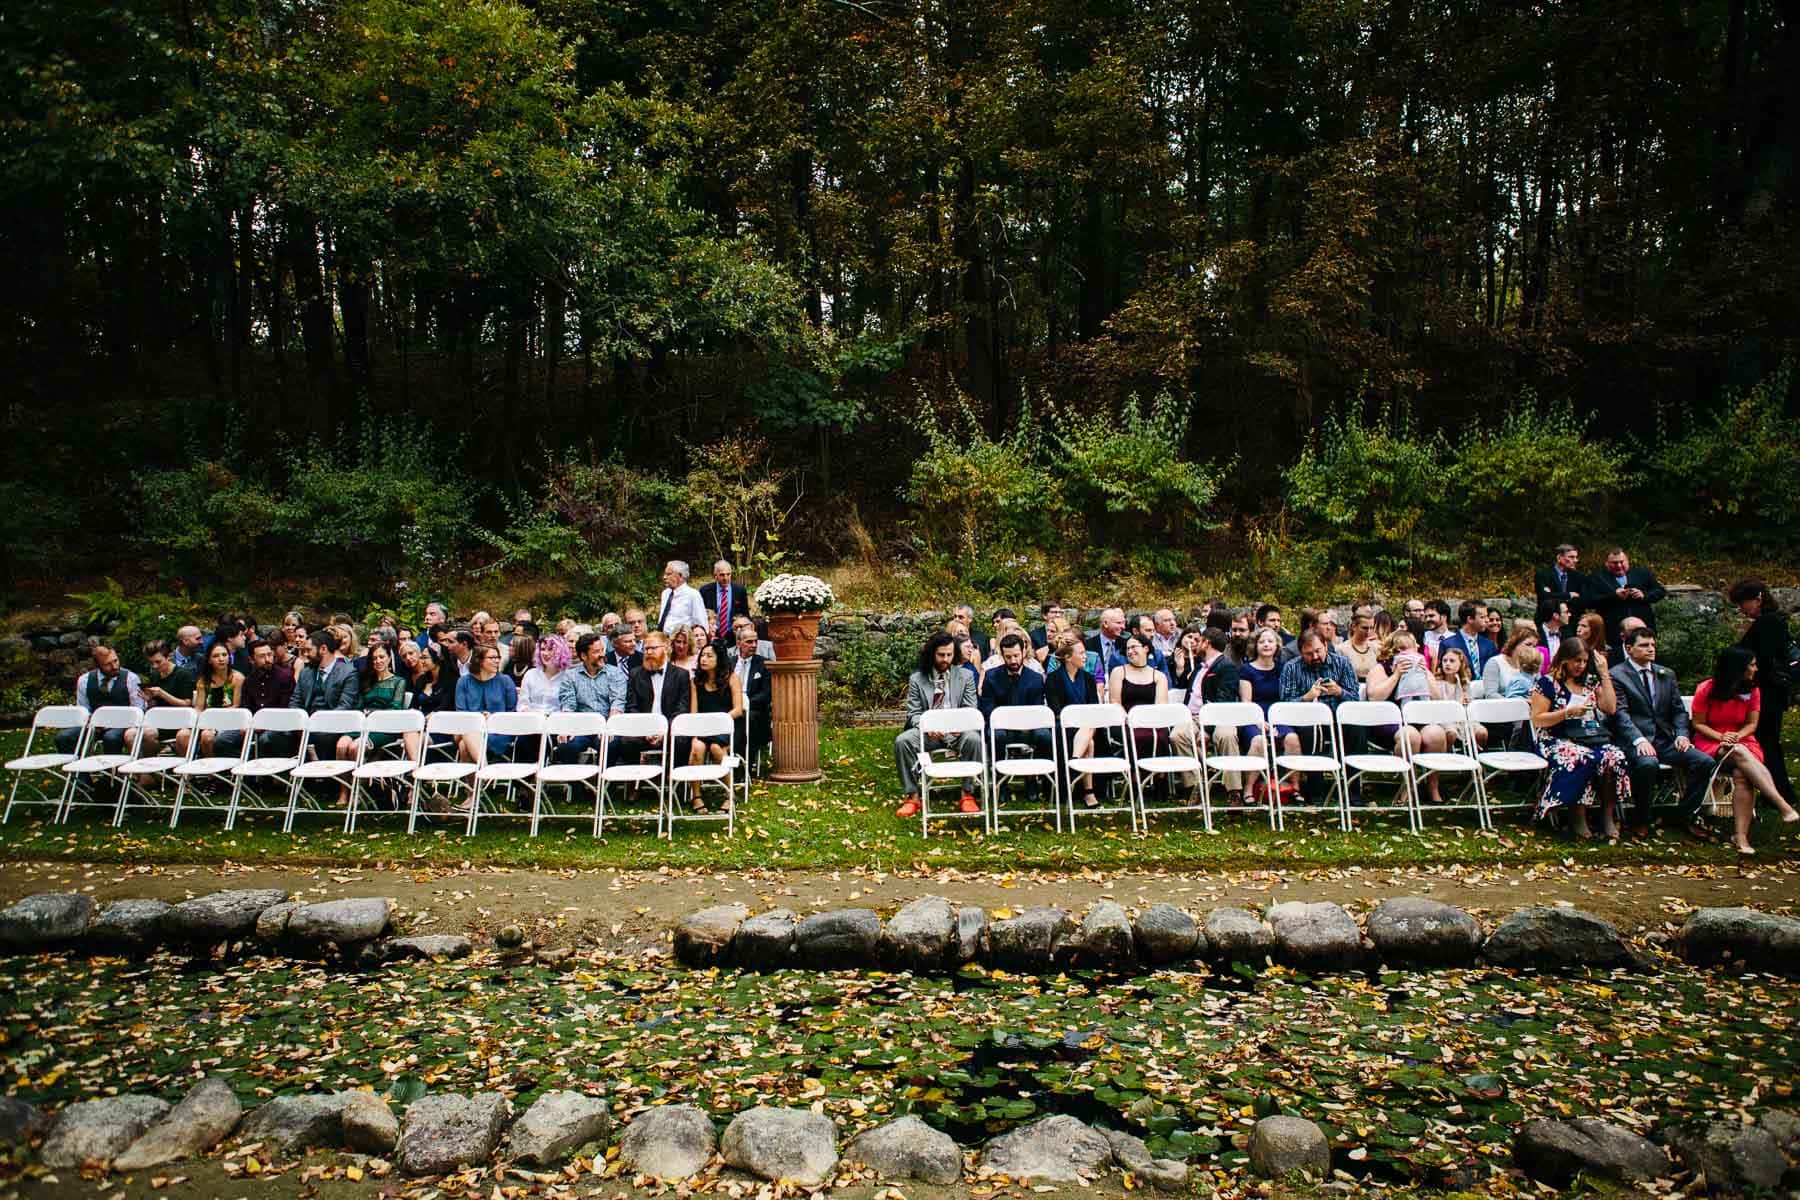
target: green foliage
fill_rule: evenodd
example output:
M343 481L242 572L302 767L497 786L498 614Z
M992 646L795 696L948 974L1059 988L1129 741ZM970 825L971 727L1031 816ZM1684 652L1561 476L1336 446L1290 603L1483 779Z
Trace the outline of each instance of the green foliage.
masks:
M880 638L866 635L842 639L840 655L827 672L822 703L832 709L855 710L895 709L903 702L905 685L918 652L919 638L895 634Z
M1445 446L1442 437L1420 433L1408 405L1372 406L1360 400L1341 411L1333 410L1287 473L1287 508L1304 530L1303 540L1325 550L1332 565L1378 579L1396 578L1422 564L1444 558L1427 525L1445 499L1449 483L1442 465Z
M1778 367L1746 392L1727 390L1719 404L1693 410L1685 431L1677 434L1674 422L1659 414L1657 440L1647 451L1655 491L1649 498L1672 516L1703 523L1709 538L1740 544L1763 542L1789 543L1800 524L1800 449L1800 420L1787 415L1786 404L1792 389L1794 360L1785 358Z
M1621 447L1590 436L1593 420L1577 413L1571 401L1540 403L1532 389L1524 389L1496 424L1481 424L1465 432L1456 447L1452 470L1452 508L1458 522L1459 545L1479 548L1476 559L1496 560L1510 552L1525 557L1537 548L1595 526L1595 505L1615 492L1623 482L1626 456Z
M134 527L136 542L159 561L189 576L205 571L251 568L263 549L277 513L277 499L260 483L241 477L223 461L201 461L173 470L147 472L137 480L144 519Z
M141 670L145 665L141 651L143 645L150 640L172 640L178 627L189 622L205 626L209 616L201 604L182 593L146 593L136 589L128 590L115 579L106 577L101 588L68 595L78 605L87 628L108 631L106 637L128 667Z
M74 498L61 487L48 485L44 480L21 477L0 480L0 574L13 583L27 575L52 571L66 564L70 549L79 532L81 515ZM10 587L10 583L0 583L0 596Z
M929 445L913 464L903 496L914 508L916 522L928 552L949 555L957 562L969 566L989 557L1010 555L1052 541L1063 525L1064 501L1060 480L1044 465L1043 436L1028 407L1023 408L1017 424L1000 439L990 438L965 406L960 412L965 435L958 439L944 424L927 420L923 429Z
M781 534L800 497L789 500L786 493L793 473L772 463L766 442L741 434L733 434L698 449L685 479L685 503L694 521L710 534L712 554L731 559L748 584L780 572L788 556L781 543ZM709 565L695 561L692 565L696 578L710 574Z
M1657 653L1659 661L1674 670L1685 692L1691 693L1700 680L1712 674L1718 653L1739 640L1741 624L1733 610L1722 612L1684 604L1662 604L1657 611Z

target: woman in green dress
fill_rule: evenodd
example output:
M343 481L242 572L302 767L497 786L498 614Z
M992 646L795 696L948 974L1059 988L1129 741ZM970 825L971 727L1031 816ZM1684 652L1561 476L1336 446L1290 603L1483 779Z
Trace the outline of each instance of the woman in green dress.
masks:
M239 703L244 680L243 674L233 668L231 648L224 641L215 641L207 653L200 675L195 684L193 698L196 715L209 709L236 707ZM212 754L215 731L207 730L201 733L197 756L206 757ZM183 729L177 734L177 752L185 756L191 731Z
M372 639L366 663L360 677L362 707L365 712L403 709L406 705L406 679L394 672L392 652L383 639ZM337 739L336 756L339 760L355 761L361 749L361 743L366 740L369 750L379 750L394 742L399 735L383 733L370 733L359 739L346 735ZM347 807L350 797L349 776L344 776L340 783L340 804Z

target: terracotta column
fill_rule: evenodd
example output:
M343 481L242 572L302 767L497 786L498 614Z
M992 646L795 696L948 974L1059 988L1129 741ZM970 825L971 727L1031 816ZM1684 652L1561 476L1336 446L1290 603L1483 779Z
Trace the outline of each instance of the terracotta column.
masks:
M770 660L767 665L772 677L773 768L769 777L775 783L797 783L817 781L822 775L819 760L818 680L822 660L811 658L797 661Z

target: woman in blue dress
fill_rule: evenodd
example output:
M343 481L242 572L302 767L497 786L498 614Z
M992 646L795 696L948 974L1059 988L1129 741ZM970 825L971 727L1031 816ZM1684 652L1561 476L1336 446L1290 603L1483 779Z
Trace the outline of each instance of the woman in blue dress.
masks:
M1610 840L1617 841L1616 814L1630 806L1631 784L1625 753L1612 742L1601 721L1616 710L1616 694L1604 659L1594 655L1582 638L1566 638L1560 643L1546 675L1538 679L1530 700L1532 725L1537 735L1539 752L1550 764L1550 774L1535 815L1540 819L1559 808L1570 810L1573 833L1583 840L1591 839L1586 810L1600 801L1603 833ZM1597 666L1597 681L1592 681Z
M1272 629L1264 628L1255 632L1249 643L1246 661L1239 666L1239 697L1244 701L1257 703L1266 714L1272 704L1280 700L1280 636ZM1242 727L1239 732L1240 744L1247 745L1249 754L1260 757L1267 754L1266 740L1254 727ZM1300 743L1296 732L1287 725L1275 725L1274 733L1279 742L1278 753L1300 753ZM1253 786L1252 797L1258 804L1264 800L1267 790L1265 782L1259 778Z

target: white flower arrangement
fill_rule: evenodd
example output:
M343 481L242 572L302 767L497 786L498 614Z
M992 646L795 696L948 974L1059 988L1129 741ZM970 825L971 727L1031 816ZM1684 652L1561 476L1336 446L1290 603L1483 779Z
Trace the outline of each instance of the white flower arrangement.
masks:
M781 573L765 581L756 589L754 600L757 606L765 612L822 612L833 603L834 595L829 584L814 575Z

